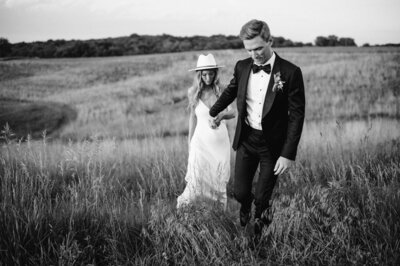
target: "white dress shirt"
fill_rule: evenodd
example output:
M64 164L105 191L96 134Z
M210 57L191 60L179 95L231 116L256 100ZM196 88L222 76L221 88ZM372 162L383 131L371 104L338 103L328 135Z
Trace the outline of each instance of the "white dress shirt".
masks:
M268 74L262 70L256 73L251 72L249 78L246 96L247 116L246 123L251 127L255 129L262 130L261 124L263 107L269 83L272 72L274 62L276 57L274 51L271 57L264 65L271 64L271 73Z

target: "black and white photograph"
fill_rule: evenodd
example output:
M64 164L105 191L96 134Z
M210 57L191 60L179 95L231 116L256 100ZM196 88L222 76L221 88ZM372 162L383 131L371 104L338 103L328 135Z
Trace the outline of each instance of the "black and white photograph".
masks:
M347 0L325 1L310 0L252 1L226 0L217 1L169 0L0 0L0 265L335 265L400 265L400 2L396 0Z

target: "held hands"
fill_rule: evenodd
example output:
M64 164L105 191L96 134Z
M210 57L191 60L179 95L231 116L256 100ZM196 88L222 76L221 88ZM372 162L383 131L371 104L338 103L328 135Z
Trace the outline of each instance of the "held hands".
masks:
M274 174L276 175L280 175L282 174L294 164L294 161L287 159L281 156L282 157L279 157L275 165L274 170Z
M214 129L218 128L220 124L222 119L222 115L220 114L219 114L214 118L210 117L209 122L211 128Z
M210 118L209 120L209 124L212 129L215 129L219 127L220 123L221 122L216 119L218 118Z

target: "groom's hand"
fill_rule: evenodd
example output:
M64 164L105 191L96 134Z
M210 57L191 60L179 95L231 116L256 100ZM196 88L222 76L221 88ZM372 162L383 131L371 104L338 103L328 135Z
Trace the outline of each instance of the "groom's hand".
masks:
M294 162L294 161L287 159L281 156L282 157L279 157L275 165L274 170L274 174L276 175L280 175L284 173L287 169L291 167Z

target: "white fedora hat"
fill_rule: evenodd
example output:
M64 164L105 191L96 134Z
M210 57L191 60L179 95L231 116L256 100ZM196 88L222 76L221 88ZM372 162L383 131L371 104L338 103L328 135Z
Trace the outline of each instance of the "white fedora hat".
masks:
M195 71L208 69L212 69L224 67L224 66L220 65L222 66L217 65L216 61L213 55L211 54L205 55L201 54L198 59L196 68L188 70L191 71Z

